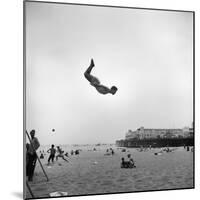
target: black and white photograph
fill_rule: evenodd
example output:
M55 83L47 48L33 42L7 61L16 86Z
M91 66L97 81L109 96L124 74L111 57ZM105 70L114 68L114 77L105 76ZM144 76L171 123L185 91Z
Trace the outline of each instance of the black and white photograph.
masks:
M24 1L24 109L25 113L24 128L24 191L25 199L111 194L184 189L194 189L194 137L195 133L194 100L194 11L188 10L177 10L95 5L85 4Z

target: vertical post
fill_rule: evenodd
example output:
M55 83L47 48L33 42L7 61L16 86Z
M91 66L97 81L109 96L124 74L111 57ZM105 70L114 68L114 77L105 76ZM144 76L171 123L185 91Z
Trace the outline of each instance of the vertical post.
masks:
M34 147L32 143L29 135L27 131L26 132L26 133L30 142L30 144L35 152L38 160L43 171L43 172L47 179L48 182L49 180L49 179L44 169L40 160Z

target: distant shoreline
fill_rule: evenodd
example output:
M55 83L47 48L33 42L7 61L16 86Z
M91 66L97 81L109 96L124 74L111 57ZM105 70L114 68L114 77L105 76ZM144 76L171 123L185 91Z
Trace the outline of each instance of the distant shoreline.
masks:
M137 148L142 146L145 147L150 147L154 148L159 147L172 147L189 146L194 146L194 138L192 137L190 138L165 138L143 139L139 139L121 140L117 140L116 142L116 146L121 147L135 147Z

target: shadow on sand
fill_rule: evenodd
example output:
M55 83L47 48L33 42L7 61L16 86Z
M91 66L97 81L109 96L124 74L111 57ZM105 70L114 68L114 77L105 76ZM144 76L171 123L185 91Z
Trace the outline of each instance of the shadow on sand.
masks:
M12 192L12 195L18 198L23 199L23 192Z

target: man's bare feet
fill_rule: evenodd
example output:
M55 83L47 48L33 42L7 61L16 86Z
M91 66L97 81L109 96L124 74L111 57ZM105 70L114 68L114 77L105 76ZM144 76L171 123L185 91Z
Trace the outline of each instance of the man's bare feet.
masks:
M93 59L91 59L91 61L90 66L94 67L95 65Z

